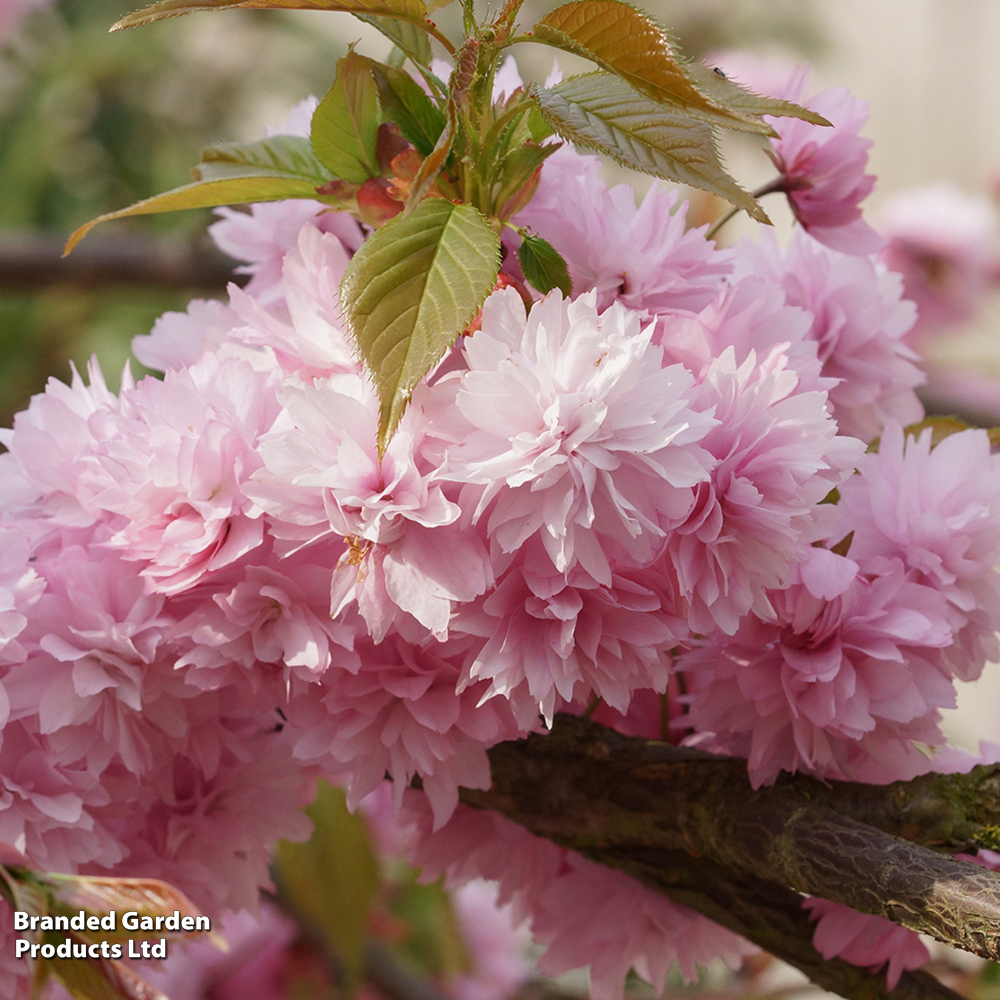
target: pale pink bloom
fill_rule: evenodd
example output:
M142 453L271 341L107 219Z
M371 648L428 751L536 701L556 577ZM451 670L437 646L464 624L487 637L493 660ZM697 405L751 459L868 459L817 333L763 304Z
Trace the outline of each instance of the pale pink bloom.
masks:
M494 76L492 98L494 103L502 102L523 85L516 61L512 55L507 55L497 69Z
M732 639L718 636L679 661L678 668L691 671L697 692L691 707L690 721L702 734L697 743L747 758L750 778L755 787L773 781L780 771L807 771L823 777L881 782L911 777L925 768L911 742L941 745L937 708L955 706L954 687L937 666L940 650L953 641L944 600L939 591L908 580L900 560L868 561L869 570L860 572L858 563L821 548L810 548L799 566L792 587L769 595L778 617L772 624L748 616Z
M969 322L982 307L987 296L1000 282L1000 238L995 210L986 198L966 194L950 183L941 182L901 192L879 211L879 226L889 242L879 258L892 270L902 275L906 297L916 303L919 317L909 337L915 343L948 327Z
M156 320L150 333L133 337L132 350L138 360L147 367L161 372L182 370L198 361L206 352L216 350L223 344L231 341L234 328L240 324L239 317L228 304L215 300L192 299L184 312L165 312Z
M813 319L807 338L816 342L824 378L839 380L830 390L829 401L842 432L871 441L890 418L907 425L923 419L923 408L913 390L925 380L917 365L918 357L903 341L915 321L914 305L903 299L900 277L868 259L839 253L821 246L797 232L783 251L772 234L765 234L759 244L745 242L740 246L736 274L755 274L784 290L787 304L805 309Z
M682 363L698 377L728 348L734 349L736 364L742 364L753 350L760 357L767 356L777 346L787 355L788 363L800 378L800 390L828 390L836 384L834 380L821 377L817 342L808 336L814 318L803 309L786 303L781 285L750 273L741 279L722 283L712 301L698 312L677 311L660 319L653 341L663 346L665 363Z
M886 242L863 220L860 204L873 188L876 178L865 172L871 140L860 138L859 131L868 121L867 102L851 97L846 88L826 89L804 102L805 106L826 118L833 127L814 125L800 119L783 117L767 119L779 136L770 140L773 160L781 173L779 190L785 191L796 219L813 238L836 250L851 254L866 254L878 251ZM777 96L800 103L806 76L805 70L799 70Z
M95 357L88 365L89 387L73 366L71 386L49 378L45 392L32 397L29 407L15 416L13 429L0 430L0 442L8 449L0 458L0 509L5 519L19 517L28 529L28 518L38 518L38 531L47 524L51 527L86 528L102 517L101 512L84 507L78 495L80 477L91 462L98 438L90 421L92 417L119 412L119 401L107 388ZM127 366L122 379L123 392L134 385Z
M533 969L526 952L531 937L523 922L514 924L511 905L499 906L498 889L494 883L477 880L458 887L451 893L451 901L459 921L462 937L471 955L472 968L445 984L454 1000L506 1000L528 979Z
M503 906L510 905L514 921L519 923L530 917L540 894L557 879L562 869L567 851L549 840L535 836L495 811L473 809L460 803L446 824L435 827L433 810L425 795L409 788L404 794L399 820L411 829L411 861L423 869L422 880L429 882L443 875L446 888L450 889L481 878L499 883L498 903Z
M339 284L350 257L343 243L335 236L307 223L302 225L279 263L282 302L267 309L255 296L233 284L229 285L230 304L213 301L193 300L185 313L166 313L157 320L151 334L133 339L133 349L143 364L162 371L179 370L196 363L206 352L225 350L228 354L244 357L255 368L265 370L276 363L285 374L299 374L304 380L340 371L359 371L360 363L344 327L339 308Z
M362 663L355 673L333 668L322 677L319 689L310 689L287 706L289 729L297 758L315 762L347 783L348 802L352 807L381 784L387 773L393 779L397 805L414 775L420 775L438 826L446 822L458 803L458 787L488 788L491 780L486 747L522 734L502 698L480 705L485 685L480 684L457 694L462 648L433 642L423 649L392 634L376 645L360 638L356 647Z
M598 316L593 292L567 303L556 292L534 306L527 318L520 297L511 289L493 294L483 308L483 328L465 342L469 371L462 374L456 405L469 426L448 449L444 475L453 480L482 485L474 517L485 517L491 540L504 552L512 552L537 533L557 570L564 572L578 564L602 584L611 585L610 555L617 550L637 564L649 563L667 528L681 522L693 508L693 487L706 480L713 461L698 444L714 422L710 413L697 413L689 405L693 376L680 365L662 368L660 349L650 343L652 325L641 331L639 316L615 304Z
M689 621L694 631L708 634L718 628L731 635L739 628L742 617L750 610L764 619L774 616L766 591L786 585L800 549L820 537L834 512L820 502L852 472L864 449L863 442L837 435L837 426L827 413L825 392L800 392L798 375L787 367L785 354L777 347L758 361L754 351L737 367L733 348L728 348L710 366L693 394L693 407L715 415L716 422L700 443L716 460L708 481L695 486L696 500L693 510L668 536L664 558L677 578L679 593L689 601Z
M45 588L45 580L40 577L29 562L30 551L28 541L19 525L15 522L9 525L0 525L0 665L7 666L23 661L25 654L24 647L16 640L28 623L27 614L37 602ZM0 735L7 716L8 708L6 694L0 685Z
M27 661L4 679L14 717L31 721L62 761L84 760L88 770L99 776L115 757L133 774L149 773L168 738L181 736L187 727L182 678L174 672L172 657L162 660L174 619L164 613L164 597L145 593L144 582L134 565L123 561L116 553L95 546L88 550L73 546L38 564L48 583L27 632L31 650Z
M77 761L64 765L45 738L29 730L27 723L11 720L4 727L0 759L0 839L25 854L37 869L72 873L88 863L110 868L120 862L127 851L99 817L100 812L112 799L99 774L80 767Z
M206 575L230 564L262 542L263 530L259 512L243 493L243 483L262 463L255 449L259 435L270 429L278 413L276 372L256 371L244 360L207 354L195 364L179 372L168 372L163 382L149 377L123 394L119 411L92 428L102 442L88 476L77 485L87 507L116 514L116 532L109 542L128 559L146 562L142 572L149 589L172 595L196 585Z
M343 623L329 620L329 584L332 567L315 564L300 556L267 565L236 565L232 580L220 581L208 592L191 599L195 609L172 630L175 641L188 636L193 644L175 663L176 670L186 666L185 681L207 690L234 684L255 691L277 684L276 692L290 692L293 678L300 684L314 683L334 662L343 667L355 663L351 654L355 630Z
M152 961L138 965L139 974L152 985L174 1000L288 1000L286 966L290 958L289 949L300 933L296 923L274 905L263 901L256 918L248 911L226 912L213 930L224 938L230 949L225 952L204 936L192 941L171 941L166 961Z
M539 896L530 924L535 941L547 947L537 966L545 975L556 975L589 964L590 994L596 1000L622 1000L626 976L632 968L640 978L651 984L658 995L664 990L668 973L676 961L685 983L698 979L698 968L720 958L731 968L738 968L745 956L758 952L757 947L695 912L618 871L599 865L573 852L565 850L562 873Z
M511 903L516 919L530 918L533 938L548 949L539 961L539 970L550 976L589 964L592 995L601 1000L621 1000L626 976L630 968L661 991L670 966L677 961L686 980L696 977L696 967L721 956L732 968L756 948L730 932L621 873L596 864L571 851L536 836L502 816L459 806L449 824L432 833L428 806L418 793L408 792L403 813L419 832L413 860L423 867L426 880L444 873L447 886L455 886L480 877L499 881L499 901Z
M859 913L844 905L814 897L803 902L813 920L817 921L813 942L817 950L828 960L837 957L858 966L866 967L875 974L885 968L888 990L895 989L903 972L921 967L930 960L930 954L917 933L881 917Z
M14 930L14 906L3 898L0 902L0 995L11 1000L29 1000L33 992L31 977L32 968L24 958L15 958L15 942L25 934Z
M289 381L283 392L285 428L266 438L260 449L266 468L257 473L246 492L277 521L276 532L305 543L334 542L342 552L344 539L349 547L332 578L331 615L336 615L355 602L377 642L393 623L410 617L438 638L445 639L454 603L473 600L493 581L486 551L478 537L458 527L461 509L433 479L434 468L420 454L429 424L423 414L419 389L383 456L377 453L378 400L370 382L358 374L339 374L309 385Z
M313 226L304 225L300 231L296 245L285 254L282 269L285 298L282 308L265 309L253 296L231 284L229 288L232 309L237 319L229 339L240 344L246 344L273 355L285 374L295 374L307 381L337 372L360 372L360 362L342 319L339 308L339 286L349 259L342 243L333 235L322 233Z
M484 637L485 642L469 655L459 689L484 679L490 682L483 698L507 698L522 727L531 728L539 713L551 722L554 713L574 701L586 703L595 694L620 712L626 712L633 689L652 688L664 692L671 668L670 649L688 637L688 630L676 610L677 603L667 579L652 570L615 571L607 587L579 569L566 574L558 572L537 543L528 543L491 593L476 604L458 611L455 630Z
M235 259L247 261L246 265L236 268L236 272L251 274L251 279L244 290L266 308L281 308L285 295L282 274L285 255L296 246L303 226L308 225L323 233L329 233L342 245L346 253L353 254L363 241L359 225L349 214L332 211L321 202L305 199L294 200L253 204L248 212L229 208L219 208L215 212L223 218L209 227L209 232L220 249Z
M273 889L269 871L272 844L278 839L306 840L313 824L301 809L313 798L317 771L295 760L272 725L264 732L261 721L226 719L216 701L214 717L206 716L203 727L216 729L208 738L224 744L209 771L188 746L186 752L162 757L157 771L138 782L124 772L106 772L103 782L113 801L99 816L114 824L129 856L116 867L118 876L162 878L183 891L209 916L216 919L226 910L257 910L260 889Z
M996 633L1000 625L1000 538L1000 458L992 455L989 437L985 430L969 430L948 436L931 448L931 430L906 438L898 424L890 422L881 436L878 452L867 454L859 464L860 475L844 483L837 509L841 516L838 534L854 533L848 555L861 562L880 557L900 559L915 581L942 594L947 601L949 620L956 642L939 653L938 662L947 673L965 681L977 679L986 662L995 661L1000 653Z
M564 146L546 160L541 172L538 188L529 205L513 220L550 241L566 260L573 283L573 295L596 291L599 311L618 300L626 307L652 314L678 309L699 310L711 300L720 281L728 272L732 253L715 250L713 242L704 240L704 229L686 230L686 207L675 188L652 187L638 207L632 186L623 184L609 190L599 176L601 159Z

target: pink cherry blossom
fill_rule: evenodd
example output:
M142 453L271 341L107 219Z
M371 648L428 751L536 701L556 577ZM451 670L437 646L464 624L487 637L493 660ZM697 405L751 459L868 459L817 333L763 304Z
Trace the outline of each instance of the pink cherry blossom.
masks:
M256 691L266 687L290 695L293 678L298 684L313 684L332 664L356 670L352 649L356 630L345 622L332 622L329 616L329 583L332 567L315 564L302 554L264 565L236 565L231 586L221 579L208 595L200 594L174 606L178 611L190 604L192 610L173 629L174 640L190 636L191 646L175 663L175 669L186 668L185 682L207 690L233 685Z
M11 1000L29 1000L32 993L31 967L24 959L15 957L15 943L24 933L15 931L14 907L4 898L0 903L0 994Z
M567 261L575 295L595 290L600 312L616 300L628 308L652 314L678 309L698 310L710 301L720 280L727 274L732 253L718 250L703 238L704 229L686 230L686 206L678 201L677 191L653 186L638 207L632 187L623 184L609 190L599 176L600 158L581 154L566 146L550 156L543 165L537 191L528 206L514 220L549 240Z
M683 520L692 509L695 485L706 480L712 460L698 443L714 422L710 413L696 413L689 404L692 375L680 365L662 367L660 349L650 344L652 325L641 331L639 317L615 304L599 316L591 293L569 303L554 294L535 306L528 317L517 294L510 290L494 294L484 306L482 329L464 345L469 371L462 374L456 405L469 427L448 450L444 474L451 480L482 485L474 517L486 517L490 538L502 552L512 552L537 533L557 570L564 573L578 563L599 582L610 585L609 555L613 549L639 564L649 563L666 528Z
M106 515L85 505L78 493L80 479L90 464L98 441L91 418L119 412L118 398L108 390L96 358L88 364L89 387L73 366L71 384L67 385L53 378L49 380L45 392L33 396L28 408L16 415L13 429L0 430L0 441L8 450L0 456L0 507L5 519L17 518L33 535L62 529L89 528ZM127 391L134 386L127 366L122 379L122 390Z
M838 507L841 519L837 534L853 533L849 554L854 559L899 558L913 579L941 594L947 603L948 619L956 640L938 654L941 667L950 675L968 681L978 677L987 661L995 661L1000 653L996 633L1000 625L1000 492L1000 458L992 455L989 437L984 430L969 430L947 436L932 448L932 431L926 430L916 437L905 435L897 423L889 423L881 437L878 452L866 454L859 466L860 475L845 483Z
M371 383L358 374L340 374L310 384L288 383L283 392L285 422L293 428L278 430L260 446L265 467L246 491L279 523L276 530L303 542L346 543L350 550L341 558L332 580L331 614L336 615L355 602L377 642L394 622L410 617L441 640L446 637L453 604L481 595L493 580L486 553L480 538L456 525L462 510L433 478L434 470L419 452L427 429L418 401L411 406L382 457L377 453L378 401ZM452 553L449 560L439 558L442 544Z
M158 662L174 621L164 610L164 597L145 593L144 581L133 566L112 552L72 546L39 564L48 584L27 634L30 652L26 662L8 675L5 681L15 719L31 720L38 733L47 737L50 750L67 762L85 759L88 770L99 776L111 760L117 757L132 774L148 774L168 738L180 735L186 728L183 682L170 663Z
M748 616L732 639L717 636L681 660L679 668L692 671L696 693L691 708L690 721L701 734L697 743L748 758L749 777L755 786L772 782L780 771L805 770L825 777L885 782L922 773L924 757L911 747L911 740L937 746L944 741L937 727L938 708L955 706L954 687L935 665L941 649L953 641L943 597L936 589L909 581L899 560L885 560L863 573L856 562L820 548L812 548L800 564L792 587L769 595L778 617L773 624Z
M4 727L0 759L0 839L25 854L38 869L49 871L73 872L88 864L111 867L121 862L127 852L114 832L100 818L101 811L112 799L99 774L77 766L76 762L64 765L45 738L31 731L24 722L10 720Z
M839 957L855 965L866 967L873 972L886 971L886 983L889 990L895 989L903 972L921 967L930 960L930 954L916 933L883 918L859 913L844 905L813 897L802 903L817 923L813 943L825 959Z
M224 951L204 936L194 940L171 942L167 960L142 963L139 967L140 976L167 996L185 1000L287 1000L285 969L289 949L298 935L298 928L294 921L271 903L261 903L257 917L246 911L225 913L216 931L226 941L229 951Z
M460 923L462 936L471 954L473 967L448 984L456 1000L507 1000L529 979L532 969L526 951L531 938L523 923L514 924L511 907L498 905L498 889L495 884L479 880L457 887L452 894L452 904Z
M660 318L653 341L663 347L665 363L682 363L698 377L728 348L732 348L738 366L745 362L751 351L764 358L779 346L787 359L787 364L798 374L801 389L831 390L837 382L821 377L817 342L809 336L813 317L802 308L786 303L783 291L776 283L750 273L721 284L711 302L698 312L679 310ZM749 270L741 256L738 265L743 272Z
M654 570L620 570L606 587L581 570L559 574L539 545L528 543L488 597L458 612L455 628L486 640L469 655L459 689L482 679L490 682L484 698L506 698L523 728L530 728L540 712L550 723L554 713L573 701L586 703L595 694L621 712L626 711L633 690L647 688L665 691L671 666L670 649L689 636L668 578Z
M150 589L174 595L196 584L204 575L228 565L262 542L263 531L259 513L242 491L243 482L262 464L255 449L258 437L270 428L278 413L276 373L257 370L242 358L222 358L210 353L182 372L168 372L163 382L149 377L123 394L119 413L109 413L100 425L91 424L101 443L78 488L87 507L115 514L117 531L108 543L122 551L126 558L146 563L141 571Z
M8 666L23 661L26 655L24 647L16 640L28 623L27 614L37 602L45 588L45 580L39 576L29 562L30 547L23 531L15 522L9 526L0 525L0 665ZM0 733L8 710L6 695L0 686Z
M902 274L906 297L916 303L919 318L909 336L915 345L945 328L969 322L983 305L988 293L1000 284L1000 238L995 211L986 198L969 195L944 182L900 192L880 210L878 219L881 230L889 241L879 257L891 270Z
M852 97L846 89L837 87L825 90L804 102L805 106L826 118L834 127L815 125L797 118L768 118L779 137L770 140L773 159L782 176L775 189L785 191L796 219L813 238L833 249L851 254L866 254L878 251L886 242L863 220L860 205L874 187L876 177L865 173L871 140L860 138L859 131L868 121L868 105L863 101ZM795 74L779 97L800 103L806 75L802 69Z
M429 812L418 793L408 793L403 813L421 834L413 852L427 879L443 873L450 887L478 878L498 880L500 902L511 902L517 918L530 917L533 938L547 949L539 961L539 969L548 976L590 965L591 994L599 1000L621 1000L629 968L661 991L671 965L677 961L686 980L696 978L696 967L720 957L734 968L757 948L730 932L617 871L606 868L533 835L502 816L459 806L449 824L432 833Z
M798 392L798 375L787 367L784 353L777 348L758 362L753 350L738 368L733 348L728 348L710 366L694 394L693 406L715 416L716 422L700 443L716 460L708 482L697 485L694 509L668 537L664 558L676 575L680 594L689 601L689 620L695 632L710 633L717 627L732 635L749 610L766 619L774 614L765 591L787 584L800 548L821 536L833 510L819 506L828 493L852 472L863 450L862 442L837 435L837 426L827 413L825 392Z
M133 337L132 350L138 360L147 367L160 372L179 371L195 363L208 351L213 351L232 340L234 330L239 324L239 316L229 305L217 300L192 299L184 312L166 312L156 320L150 333Z
M301 808L312 800L317 773L294 759L273 726L263 732L259 721L226 717L216 702L214 719L207 715L205 725L215 728L209 739L222 743L209 770L190 749L160 759L158 770L138 784L126 772L107 773L103 781L113 801L98 815L114 825L129 856L116 867L115 875L162 878L181 889L209 916L216 919L226 910L256 912L260 890L273 887L269 872L271 848L276 839L306 840L313 826Z
M358 643L361 665L355 672L332 670L323 676L320 688L292 701L288 708L289 729L298 758L319 763L326 771L338 774L347 784L348 802L352 807L381 784L387 773L393 780L397 805L415 773L420 776L434 811L436 825L444 824L458 803L458 787L488 788L491 780L486 747L524 732L515 723L506 702L498 700L481 705L484 685L472 686L456 696L462 648L434 642L422 648L391 635L378 644Z
M757 275L784 290L787 304L806 310L813 320L806 338L816 343L823 377L839 380L830 389L829 400L842 433L870 440L879 434L887 420L894 419L908 425L923 418L923 408L913 390L925 380L916 355L906 344L904 339L916 320L913 305L903 298L900 277L867 259L835 252L796 232L784 251L773 236L765 235L758 245L746 242L740 246L735 273Z
M699 966L706 966L719 957L732 968L738 968L744 957L759 950L753 945L684 906L674 903L659 891L647 887L620 872L595 863L574 852L566 850L561 875L541 893L533 913L531 927L534 938L547 949L537 965L545 975L556 975L589 964L590 994L597 1000L622 1000L625 979L631 967L660 994L672 965L676 963L685 982L697 980Z

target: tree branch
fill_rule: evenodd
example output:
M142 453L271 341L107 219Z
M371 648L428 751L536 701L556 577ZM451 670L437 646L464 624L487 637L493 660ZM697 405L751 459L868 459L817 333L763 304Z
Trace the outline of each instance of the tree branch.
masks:
M195 243L174 239L155 239L134 235L96 238L79 247L69 257L61 258L64 237L54 234L0 232L0 287L22 290L44 287L57 282L71 282L88 286L123 285L144 285L165 288L222 292L234 277L233 269L237 264L208 243Z
M837 958L826 960L812 944L815 927L802 905L802 896L787 888L728 870L711 862L680 852L641 849L622 851L593 851L589 857L626 873L746 938L804 973L814 984L852 1000L959 1000L959 995L924 971L905 971L892 991L887 988L884 974L876 974Z
M968 775L934 775L886 786L820 782L801 775L783 778L771 788L751 789L744 761L627 737L576 716L559 716L551 733L499 745L490 751L494 786L487 792L463 790L463 801L477 807L495 809L539 835L634 875L780 955L780 940L793 925L811 948L811 928L796 893L817 895L880 916L988 958L1000 959L1000 875L912 842L915 838L955 851L996 837L1000 768L979 767ZM739 900L743 886L746 927L737 928L727 900ZM778 894L767 914L760 914L765 887ZM860 995L838 972L839 991ZM785 958L802 967L818 960L808 957ZM774 934L775 921L793 924Z

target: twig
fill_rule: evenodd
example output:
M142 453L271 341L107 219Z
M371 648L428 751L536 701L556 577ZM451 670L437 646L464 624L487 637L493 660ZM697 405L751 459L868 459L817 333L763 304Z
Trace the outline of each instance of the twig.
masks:
M112 285L139 285L200 291L223 292L229 281L241 278L233 273L235 262L207 243L194 244L176 239L154 239L135 235L95 238L81 245L68 258L61 258L64 239L62 235L22 232L0 233L0 287L24 290L41 288L52 284L69 282L90 287Z
M364 943L364 972L366 981L391 1000L447 1000L446 996L426 980L415 975L401 965L384 945L377 941L369 939Z

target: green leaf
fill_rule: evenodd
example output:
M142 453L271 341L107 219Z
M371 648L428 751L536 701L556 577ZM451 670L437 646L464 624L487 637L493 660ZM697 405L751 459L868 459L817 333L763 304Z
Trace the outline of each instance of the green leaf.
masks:
M705 124L673 112L630 87L625 81L608 73L594 73L566 81L551 89L536 87L533 92L546 119L559 134L570 141L604 152L626 166L672 181L695 186L723 197L761 222L768 223L769 219L755 199L741 188L723 167L712 130Z
M506 155L499 167L500 183L493 195L493 202L500 217L509 218L526 205L537 186L537 174L545 160L561 146L558 142L542 146L532 143L517 146Z
M126 217L167 212L183 209L271 201L293 198L317 198L315 187L308 182L279 176L249 175L238 177L190 184L138 202L126 208L99 216L75 230L67 241L63 255L69 254L94 226L100 223Z
M191 171L197 181L211 181L250 176L283 177L306 182L314 187L331 180L331 174L315 156L308 139L300 136L278 135L254 141L221 143L203 149L200 163Z
M474 207L428 197L408 215L395 218L369 237L351 260L340 288L344 312L380 397L379 449L384 451L408 403L410 393L474 317L495 283L499 268L499 238L489 223Z
M565 260L550 243L537 235L525 234L518 250L518 258L525 277L538 291L546 294L554 288L558 288L566 298L572 293L572 283Z
M385 115L398 125L402 134L423 157L429 156L445 129L446 117L408 73L395 68L373 63L370 69L377 88L379 101Z
M393 945L408 966L412 966L426 976L447 983L473 971L475 964L462 931L461 923L455 912L450 895L443 885L443 878L428 884L421 884L417 879L418 872L413 870L406 873L405 879L394 885L389 901L391 912L405 923L408 934Z
M533 28L534 36L562 49L587 58L626 81L634 88L654 101L670 103L690 116L735 128L768 134L774 131L752 113L728 105L717 96L704 93L692 78L690 68L676 50L674 42L662 28L645 15L622 0L575 0L555 9Z
M275 876L281 896L299 920L316 932L342 963L350 989L360 984L363 971L363 947L367 917L379 885L378 867L364 823L360 815L352 815L347 808L344 792L320 779L315 801L306 811L316 825L312 837L305 843L277 842L274 859Z
M218 144L204 149L201 162L193 170L195 182L143 200L123 209L101 215L75 230L68 239L63 256L69 253L96 224L121 218L186 209L300 198L322 198L315 188L331 180L331 176L313 154L308 140L302 137L280 135L252 142Z
M323 10L388 16L420 23L427 17L427 9L423 0L161 0L122 18L111 27L112 31L144 25L167 18L184 15L195 12L238 8Z
M433 56L429 37L426 31L409 21L388 17L354 12L355 17L371 25L387 37L415 63L424 66L429 66Z
M331 171L334 177L354 183L361 183L380 174L376 156L377 131L379 123L377 95L369 61L351 50L338 61L335 81L316 109L312 118L310 139L312 150L320 162Z
M792 102L763 96L753 92L702 63L692 62L684 67L702 92L720 104L749 116L768 115L779 117L795 117L820 126L832 126L827 119L815 112Z

